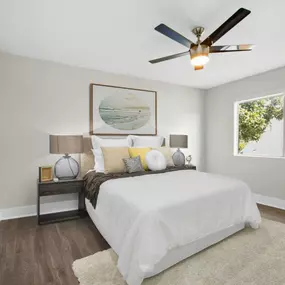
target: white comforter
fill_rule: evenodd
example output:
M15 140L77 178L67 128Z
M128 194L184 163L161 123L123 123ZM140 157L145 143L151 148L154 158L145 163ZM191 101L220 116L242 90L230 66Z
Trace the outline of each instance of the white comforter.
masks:
M249 187L241 181L221 176L194 171L185 170L160 174L110 180L101 185L100 191L95 212L98 225L100 230L119 257L118 262L118 268L129 285L137 285L141 284L147 272L151 272L155 265L174 247L181 246L218 231L243 222L256 229L261 221L259 212Z

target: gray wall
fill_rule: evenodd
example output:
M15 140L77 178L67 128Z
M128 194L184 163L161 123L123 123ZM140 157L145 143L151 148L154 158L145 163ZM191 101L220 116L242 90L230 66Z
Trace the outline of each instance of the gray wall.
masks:
M58 156L49 154L48 134L80 134L88 132L89 124L89 103L88 99L90 82L154 90L158 91L158 134L165 136L167 141L170 133L189 134L189 148L187 152L193 154L193 160L202 170L203 166L202 154L203 150L203 123L204 91L187 87L172 85L155 81L144 80L133 77L123 76L80 68L71 67L64 65L0 53L0 127L1 133L0 162L0 209L36 204L36 182L38 175L38 166L52 164L57 160Z
M281 68L272 71L220 86L207 91L206 101L206 170L210 172L222 174L240 178L249 184L254 192L262 195L285 199L285 158L266 158L236 157L233 155L234 137L234 102L277 93L285 91L285 68Z

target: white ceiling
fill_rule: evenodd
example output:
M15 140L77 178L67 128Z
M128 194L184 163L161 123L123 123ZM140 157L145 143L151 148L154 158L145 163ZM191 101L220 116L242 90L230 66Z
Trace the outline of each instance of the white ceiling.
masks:
M15 54L77 66L146 78L201 88L208 88L285 65L285 58L284 53L285 47L284 16L285 0L246 0L242 1L216 0L74 0L0 0L0 49ZM154 31L154 27L160 23L164 23L194 41L191 29L199 24L206 28L205 36L211 33L240 7L248 8L252 13L243 21L215 44L257 44L256 48L252 52L223 54L213 54L208 64L204 70L195 72L187 56L155 65L148 64L148 60L188 50L186 48Z

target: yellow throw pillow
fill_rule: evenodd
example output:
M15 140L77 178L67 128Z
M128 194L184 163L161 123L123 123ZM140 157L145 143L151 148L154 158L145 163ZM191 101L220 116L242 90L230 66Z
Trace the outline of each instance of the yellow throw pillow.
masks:
M130 158L128 147L101 147L104 159L104 169L105 169L104 173L119 173L126 172L125 163L124 165L123 159Z
M151 148L129 148L129 153L132 158L139 156L140 156L142 165L145 170L149 170L148 169L145 159L146 154L150 151L151 151Z

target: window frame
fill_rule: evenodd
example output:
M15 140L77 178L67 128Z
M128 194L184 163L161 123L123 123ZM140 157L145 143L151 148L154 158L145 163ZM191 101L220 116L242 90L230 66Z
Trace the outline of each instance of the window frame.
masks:
M233 155L239 157L263 158L270 158L285 159L285 92L279 92L274 94L257 97L249 99L242 100L234 102L234 138ZM283 126L282 147L282 156L264 155L259 155L261 154L256 155L252 154L241 154L238 152L239 136L239 108L238 108L240 104L259 100L272 97L276 97L279 96L283 96Z

